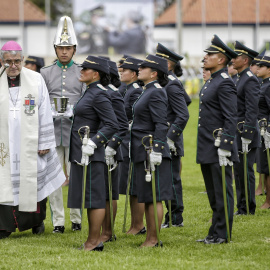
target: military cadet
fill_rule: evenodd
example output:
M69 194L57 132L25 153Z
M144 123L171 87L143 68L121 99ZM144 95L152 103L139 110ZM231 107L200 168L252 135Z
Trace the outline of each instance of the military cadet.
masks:
M44 66L44 58L33 56L28 56L25 61L25 67L29 69L37 72L40 73L40 69Z
M232 162L238 161L238 156L236 142L237 99L236 88L227 71L227 65L231 58L238 56L235 52L223 43L217 35L214 35L210 47L205 50L206 54L204 58L204 67L211 71L211 77L202 88L200 95L197 147L197 163L201 164L201 169L205 183L208 197L211 208L213 212L212 219L212 223L206 237L196 241L208 244L217 244L226 243L228 238L226 227L225 213L223 195L221 166L225 166L226 178L226 190L228 206L229 226L231 234L233 219L233 210L234 204L232 182ZM222 128L222 135L219 136L220 141L220 145L216 144L213 135L213 131Z
M184 208L183 202L182 185L180 174L180 164L181 156L183 156L183 149L181 149L181 142L180 138L189 118L189 114L184 95L184 90L183 86L176 76L174 70L178 70L179 64L183 57L171 51L160 43L158 43L156 55L167 60L169 74L168 76L169 80L168 84L164 87L166 91L168 99L167 116L168 127L167 140L171 153L172 162L173 184L174 198L171 202L171 208L172 222L173 226L182 227L183 225L183 216L182 216ZM168 202L166 201L167 212L165 216L165 220L161 228L169 228L169 211Z
M52 103L54 98L64 97L69 98L69 103L71 108L77 102L86 86L79 80L81 68L72 59L76 51L77 42L71 19L66 16L60 18L54 42L54 47L58 60L50 66L45 67L41 69L41 75L43 76L48 89L50 98ZM57 147L56 148L61 163L65 166L68 175L70 170L70 165L68 161L69 152L70 134L71 125L72 121L68 118L72 115L72 111L70 108L64 117L57 117L57 112L53 112L56 117L54 121L55 134ZM63 233L65 229L65 215L63 202L62 187L49 196L52 215L52 220L54 228L53 233ZM73 231L80 230L81 226L80 209L70 209L70 216Z
M103 242L108 242L112 241L113 236L116 240L116 236L112 234L111 222L110 215L109 194L108 177L108 168L116 168L111 171L112 185L112 189L113 211L113 222L116 216L117 210L117 201L119 198L119 188L120 166L117 166L119 162L123 161L122 152L120 146L125 136L128 131L128 122L127 117L125 111L124 102L122 97L117 88L121 84L116 63L112 61L108 61L110 73L110 84L106 88L108 89L107 92L110 96L112 105L114 111L118 122L119 128L118 132L114 134L112 138L107 145L105 151L106 162L107 166L105 164L105 175L106 197L106 208L105 217L102 226L102 232L100 240Z
M160 57L152 55L148 55L144 61L140 65L138 79L144 82L145 89L133 106L133 122L131 128L131 159L134 165L134 176L137 186L138 203L145 203L145 211L147 227L147 236L145 241L140 247L151 247L158 246L158 240L156 226L161 227L163 216L163 210L162 201L173 199L171 160L170 152L166 137L168 128L167 121L167 108L168 102L166 92L163 88L168 82L167 76L168 72L167 61ZM155 224L152 185L150 180L144 169L149 168L149 164L151 168L152 176L155 175L156 196L157 206L158 224ZM149 137L149 133L153 138L153 149L148 157L145 147L149 146L151 142ZM146 161L150 159L150 164Z
M87 241L82 245L81 249L103 251L103 244L100 240L100 234L102 223L105 217L106 197L104 173L105 171L105 150L104 146L118 130L118 124L109 95L104 86L109 84L109 68L107 60L98 57L88 56L83 63L81 72L80 81L87 84L87 88L83 95L77 103L74 109L74 117L71 130L70 149L70 154L69 159L71 163L70 181L69 185L68 204L68 208L80 208L82 203L82 189L83 167L77 162L81 160L81 164L87 165L87 169L85 195L85 203L84 207L87 208L89 231ZM80 137L78 133L79 129L85 126L89 126L90 130L90 137L87 141L87 145L82 145ZM84 134L83 129L79 133ZM88 156L90 162L88 164Z
M270 127L269 123L270 115L270 56L264 56L258 63L258 67L257 76L262 79L259 100L259 110L258 119L261 127L262 143L261 147L258 148L259 156L259 162L257 162L257 170L261 175L263 174L265 175L266 199L264 203L261 207L261 209L270 209L270 179L269 170L268 166L267 153L264 149L269 149L270 145ZM261 189L262 191L262 186Z
M122 65L120 65L121 71L120 73L121 77L121 81L126 84L126 88L123 94L124 98L125 108L126 114L131 127L133 117L132 112L133 105L141 94L142 92L141 82L138 81L139 64L143 61L136 58L131 57L127 57L124 61ZM131 177L130 194L131 223L130 227L126 234L138 235L146 233L146 231L143 220L145 208L143 203L138 203L136 181L134 181L134 177ZM120 179L119 188L120 194L126 195L126 193L128 178L130 159L129 154L130 156L129 150L130 132L125 137L123 143L121 146L124 161L121 164L121 175Z
M251 61L259 54L257 52L236 41L235 44L235 51L238 56L232 59L234 69L236 69L238 73L238 78L236 83L237 91L238 123L237 142L239 152L240 162L234 165L235 180L237 197L237 206L238 210L235 214L239 215L243 214L247 214L245 193L244 174L244 169L246 166L247 172L248 200L249 210L251 214L255 213L256 206L255 195L255 178L253 166L255 161L256 150L260 145L259 131L257 119L258 111L258 106L260 86L257 78L250 70ZM247 164L245 167L243 163L245 152L247 156Z

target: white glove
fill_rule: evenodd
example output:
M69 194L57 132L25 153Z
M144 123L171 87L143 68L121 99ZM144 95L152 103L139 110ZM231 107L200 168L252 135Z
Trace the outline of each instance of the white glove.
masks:
M132 125L133 121L131 121L133 120L129 121L129 129L128 129L130 132Z
M270 133L266 131L264 135L264 142L266 149L269 149L270 147Z
M94 149L97 148L96 144L90 139L88 139L87 145L82 145L82 155L92 156L94 153Z
M150 162L151 170L154 171L155 171L155 165L160 165L162 161L162 153L158 152L154 152L153 150L150 154Z
M81 160L81 164L84 165L88 165L89 163L89 156L88 155L84 155L83 153Z
M53 102L51 105L51 109L53 118L58 118L59 116L58 112L55 110L55 105Z
M245 153L245 152L248 153L248 146L251 142L251 140L243 138L244 137L241 137L242 143L242 152Z
M226 158L231 156L231 152L229 151L218 148L218 150L219 162L220 166L228 166L226 165L232 166L233 164L233 162Z
M175 153L176 155L177 151L174 143L174 141L170 140L172 139L167 138L167 141L170 151Z
M67 108L63 116L69 118L73 116L73 106L69 104L68 103Z
M107 146L105 150L105 157L106 163L109 167L109 165L114 165L115 163L114 156L116 153L116 151L112 148L109 146Z

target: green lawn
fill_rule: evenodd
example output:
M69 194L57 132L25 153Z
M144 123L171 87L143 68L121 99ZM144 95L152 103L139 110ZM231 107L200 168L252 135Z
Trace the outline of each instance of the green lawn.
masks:
M198 109L198 100L194 100L189 108L190 114L189 122L184 133L185 143L185 156L182 161L183 165L182 175L185 211L184 212L184 228L162 229L161 236L164 246L161 250L157 248L139 249L138 247L144 240L145 236L128 236L122 233L122 226L124 207L124 197L120 198L115 228L117 238L116 242L106 244L103 252L84 252L76 249L85 239L87 233L72 232L70 228L69 211L66 209L66 232L62 235L51 234L53 229L51 222L49 208L47 214L45 235L35 236L29 231L18 233L14 233L8 238L0 241L0 269L134 269L256 269L270 269L268 248L270 247L270 210L262 210L258 208L255 216L237 216L234 220L232 236L232 243L220 245L205 245L194 241L206 236L210 225L211 212L206 194L200 193L205 190L204 184L199 165L195 164L196 156L196 144ZM265 198L260 195L257 199L257 206L261 205ZM64 186L64 197L66 202L68 188Z

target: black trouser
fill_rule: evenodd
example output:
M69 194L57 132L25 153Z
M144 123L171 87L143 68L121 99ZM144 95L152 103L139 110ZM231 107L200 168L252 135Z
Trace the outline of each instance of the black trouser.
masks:
M211 208L213 212L212 220L212 224L209 230L208 235L225 239L227 239L227 234L225 214L224 205L223 193L222 182L222 173L221 168L218 163L213 163L211 164L201 164L201 169L204 179L208 197ZM225 170L226 188L229 223L230 235L232 231L233 217L233 212L234 202L232 182L232 167L226 165Z
M177 225L182 224L183 220L182 214L184 209L183 201L182 188L182 183L180 175L180 165L181 157L172 155L172 173L173 177L172 181L173 187L173 192L174 198L171 202L172 220L172 224ZM169 223L169 211L165 214L165 222L163 223ZM168 201L165 201L166 206L168 211L169 210L168 206Z
M235 163L234 166L235 180L237 199L237 207L240 214L246 214L246 200L245 195L244 174L244 161L243 163L244 155L242 154L239 155L240 163ZM254 214L256 209L255 190L255 178L253 166L255 161L256 154L257 148L252 148L247 154L247 182L248 190L249 212L253 214Z

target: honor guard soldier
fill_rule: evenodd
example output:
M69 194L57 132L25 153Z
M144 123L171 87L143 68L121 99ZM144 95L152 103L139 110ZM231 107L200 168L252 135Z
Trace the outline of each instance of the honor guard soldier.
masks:
M138 81L139 64L143 61L133 57L127 57L124 61L120 66L121 70L120 74L121 76L121 81L126 85L124 93L123 92L125 106L125 110L129 123L130 128L132 124L133 115L132 110L134 104L138 98L142 93L143 90L141 86L142 82ZM129 192L130 198L131 220L131 224L127 234L139 235L146 233L146 230L143 221L144 214L145 210L144 203L138 203L136 184L133 177L131 179L131 184ZM124 161L121 164L121 173L119 186L119 190L120 194L126 195L128 179L130 159L129 147L130 141L130 132L128 132L125 137L121 146Z
M237 137L237 143L239 152L240 162L234 165L235 180L237 197L237 206L238 210L235 214L239 215L243 214L247 214L246 197L247 194L248 203L249 213L254 214L256 209L255 192L255 178L253 166L255 161L256 150L260 145L259 131L257 118L258 114L258 106L260 86L257 78L250 70L250 65L252 61L258 54L257 52L236 41L235 44L235 51L238 56L232 59L234 69L238 70L238 78L236 83L237 91L237 100L238 114L237 124L238 128ZM245 178L244 180L245 170L247 175L247 188L249 192L245 193ZM244 164L245 154L247 159L247 164Z
M270 117L270 56L264 56L258 63L258 67L257 76L262 79L259 101L259 112L258 117L260 128L261 134L262 144L260 148L258 148L259 158L259 163L257 159L257 171L262 175L264 174L266 179L265 180L266 185L264 185L266 188L266 200L260 209L270 209L270 179L268 163L267 151L269 151L270 145L270 125L269 121ZM264 190L262 190L262 184L260 187L262 193L264 194ZM265 179L262 177L262 181Z
M232 181L232 163L238 161L238 157L236 141L237 107L237 95L235 86L227 71L227 65L230 60L238 55L234 51L224 44L217 35L214 35L210 47L205 50L206 54L204 58L204 67L211 71L211 77L205 84L201 90L200 95L197 147L197 163L201 164L201 169L204 180L210 205L213 212L211 225L207 236L203 239L197 240L206 244L219 244L228 242L227 224L231 235L233 220L233 209L234 205ZM223 197L224 191L227 193L226 199L228 206L228 225L226 222L226 210ZM225 166L225 172L226 176L222 178L222 166ZM219 141L215 140L213 135L216 131L220 131L216 136ZM226 181L226 191L222 187L222 181Z
M57 147L56 147L59 158L62 164L65 165L67 180L70 169L70 165L68 161L70 137L70 131L72 122L69 118L72 114L72 108L80 97L85 87L83 83L79 81L81 67L78 66L72 59L76 51L77 41L73 27L72 21L69 17L65 16L60 18L54 41L54 47L58 60L53 65L45 67L41 69L41 75L43 76L48 89L51 102L53 102L55 98L68 98L69 102L68 109L62 117L57 115L57 112L54 112L55 119L54 120L55 135ZM49 196L49 198L52 214L52 220L54 228L53 233L64 233L65 217L63 201L62 188L61 188ZM80 209L70 209L70 216L73 231L80 230L81 226Z
M40 69L44 66L44 58L33 56L28 56L25 61L25 67L32 70L37 72L40 73Z
M165 89L163 88L168 82L167 76L168 72L167 61L160 57L152 55L148 55L144 61L140 65L138 79L144 82L145 88L143 92L133 106L133 122L131 128L131 159L134 165L134 182L136 180L138 201L140 203L145 203L145 211L147 227L147 234L145 242L140 247L144 247L163 246L159 241L159 233L163 217L163 210L162 201L173 199L172 177L171 166L171 157L166 135L168 130L167 119L167 109L168 101Z
M81 208L82 201L86 203L82 206L87 209L88 224L89 226L87 241L82 245L81 250L87 250L102 251L104 246L100 239L101 227L105 217L106 198L105 179L104 170L105 172L105 145L118 130L118 122L114 112L109 94L104 86L109 85L109 68L107 60L98 57L88 56L83 63L81 72L80 81L86 83L87 87L83 95L77 103L74 109L74 117L71 131L70 154L71 169L68 198L68 208ZM82 145L80 136L83 132L82 128L87 126L90 131L89 138L85 138L87 143ZM86 168L82 166L87 166L86 173L83 178L83 172ZM85 187L81 184L83 179ZM82 195L83 190L86 192ZM81 197L84 196L85 200Z
M180 161L183 154L183 148L181 144L183 134L182 134L189 118L189 114L185 98L185 91L181 83L176 76L174 70L176 69L183 57L171 51L161 44L158 43L156 55L167 60L168 66L168 76L169 80L168 84L164 87L166 91L168 99L167 116L168 127L167 140L171 153L172 162L173 182L174 198L171 202L166 201L167 212L165 216L165 221L161 228L165 228L169 227L169 208L168 203L171 203L171 207L172 225L174 226L183 227L183 218L182 214L184 210L182 188L182 183L180 175Z
M114 134L110 141L108 143L105 149L105 155L107 167L105 164L105 175L106 197L106 208L105 217L102 226L102 232L100 240L103 242L109 242L113 240L113 236L116 240L116 236L112 234L110 215L109 193L108 178L108 168L115 168L111 171L112 193L113 215L113 223L114 223L117 211L117 201L119 198L119 179L121 171L119 162L123 161L122 151L120 146L125 136L128 131L128 122L125 110L124 102L122 97L118 90L118 88L121 84L117 67L116 63L112 61L108 61L109 68L110 72L110 83L106 86L104 86L108 89L107 92L111 99L113 109L117 119L119 127L118 132Z

